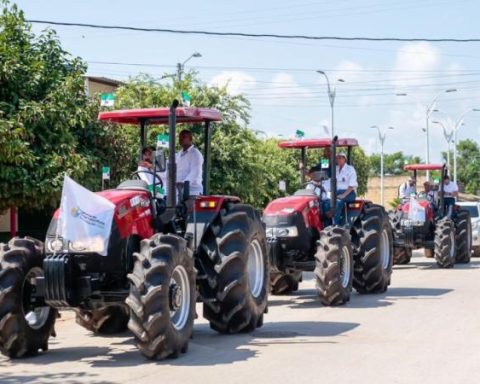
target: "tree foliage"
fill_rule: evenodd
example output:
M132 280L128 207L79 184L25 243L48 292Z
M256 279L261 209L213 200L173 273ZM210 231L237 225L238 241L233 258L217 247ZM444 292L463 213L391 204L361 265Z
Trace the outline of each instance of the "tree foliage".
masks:
M480 149L479 144L475 141L468 139L459 142L457 148L457 174L458 180L465 192L473 194L478 194L480 190ZM453 154L451 157L453 163ZM442 155L446 157L446 153ZM451 173L453 174L453 169Z
M91 188L98 187L100 179L99 166L108 159L120 167L125 161L116 149L124 146L125 140L121 133L115 132L96 122L98 102L89 99L85 93L84 84L85 64L78 58L72 57L63 50L54 31L46 30L36 37L32 32L30 25L25 22L24 15L17 7L4 0L0 4L2 8L0 18L0 211L12 206L31 208L41 208L57 205L64 173L68 172L71 176Z
M401 151L390 154L384 154L384 175L403 175L409 173L404 170L404 165L408 164L417 163L421 163L422 159L417 156L408 155L404 155L402 151ZM381 166L381 154L375 153L369 156L370 163L370 167L369 176L380 176Z

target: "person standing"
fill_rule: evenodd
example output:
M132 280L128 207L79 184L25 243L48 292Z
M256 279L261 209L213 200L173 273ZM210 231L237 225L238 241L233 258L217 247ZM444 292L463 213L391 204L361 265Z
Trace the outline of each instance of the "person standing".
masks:
M409 177L409 178L406 182L401 184L399 187L399 191L398 195L401 200L404 200L409 199L412 194L416 194L416 179L413 177Z
M451 181L449 176L445 175L443 179L443 191L445 208L447 217L451 217L453 207L458 196L458 190L459 192L458 186L455 181Z
M176 154L177 176L176 186L179 191L183 190L184 184L187 180L189 182L190 196L195 196L203 193L203 184L202 180L203 174L203 157L201 153L193 144L193 137L191 131L187 130L182 130L179 135L179 143L182 149Z
M338 153L336 156L336 175L337 183L336 187L337 193L337 198L334 219L334 224L339 225L341 222L343 209L346 203L355 201L356 197L356 188L358 187L357 176L355 168L347 163L347 156L343 153Z

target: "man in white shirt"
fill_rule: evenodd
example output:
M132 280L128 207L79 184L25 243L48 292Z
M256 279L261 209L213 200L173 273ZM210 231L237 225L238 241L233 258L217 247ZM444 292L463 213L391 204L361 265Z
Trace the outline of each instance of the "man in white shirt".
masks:
M444 201L446 213L447 217L451 217L452 211L453 206L455 205L456 197L458 197L458 185L453 180L452 182L447 174L443 179L443 187Z
M412 194L416 194L416 179L413 177L409 177L408 181L400 185L398 195L401 200L405 200L409 199Z
M203 185L202 181L203 171L203 157L200 151L193 145L192 140L193 140L192 133L188 130L182 130L179 135L179 143L182 148L176 155L177 175L177 181L176 185L178 190L182 190L185 182L189 180L190 196L195 196L203 193Z
M346 203L355 201L356 197L356 189L358 185L356 172L353 166L347 164L347 156L343 153L338 153L336 156L336 173L337 183L336 187L337 191L337 199L334 220L334 224L339 225L341 222L343 209Z

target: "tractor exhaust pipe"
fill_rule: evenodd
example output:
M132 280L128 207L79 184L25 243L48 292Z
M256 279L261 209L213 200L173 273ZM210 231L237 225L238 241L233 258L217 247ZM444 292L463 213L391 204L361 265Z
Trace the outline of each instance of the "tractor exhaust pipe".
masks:
M334 213L336 209L337 197L337 186L336 163L336 151L338 136L336 136L332 139L331 148L330 168L331 176L331 209L332 209Z
M170 107L169 116L169 150L168 173L168 180L167 203L168 207L176 207L176 164L175 160L176 152L176 109L180 103L175 99L172 103Z

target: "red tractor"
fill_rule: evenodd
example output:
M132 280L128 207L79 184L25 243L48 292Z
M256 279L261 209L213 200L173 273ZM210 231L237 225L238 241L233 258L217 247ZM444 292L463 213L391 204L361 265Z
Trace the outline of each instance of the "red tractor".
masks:
M449 213L444 192L443 177L448 174L445 165L437 164L411 164L405 166L405 170L412 171L412 175L415 180L419 171L440 171L440 180L438 191L424 192L405 197L394 211L388 213L393 230L394 240L394 264L409 264L414 249L425 248L425 257L434 257L438 266L442 268L451 268L456 263L469 263L472 249L472 229L470 215L467 210L463 210L457 205L453 205ZM412 204L418 205L420 214L417 218L412 215L413 208Z
M263 220L266 225L267 238L270 245L271 281L273 294L284 294L297 290L303 271L314 271L318 295L323 305L337 305L346 303L350 298L352 286L360 293L376 293L386 291L390 281L392 269L392 233L387 214L383 207L361 199L346 204L343 216L343 222L336 225L326 224L331 216L331 212L326 212L318 195L310 189L299 189L294 195L274 200L264 209ZM324 171L323 179L327 179L330 173L331 187L330 205L334 212L337 203L336 188L337 183L335 159L337 147L344 147L348 150L347 161L350 165L352 147L359 145L355 139L335 139L310 139L279 142L280 148L301 149L301 173L302 185L305 186L306 150L317 148L330 148L330 157L323 159Z
M130 329L134 335L139 349L148 358L176 357L187 350L189 340L192 336L196 299L203 301L203 315L210 323L211 328L221 333L248 332L262 325L267 306L269 264L265 232L259 213L252 207L241 203L237 196L208 195L208 173L212 122L221 121L221 113L212 109L179 107L176 100L170 108L108 111L100 113L99 120L125 124L139 124L142 149L146 141L148 125L169 123L168 193L166 199L155 192L161 181L156 172L165 170L166 158L162 151L157 150L154 170L151 175L155 181L153 187L138 178L122 182L117 188L97 193L116 205L106 257L58 236L59 210L53 217L44 243L31 238L15 238L0 246L0 350L5 356L18 357L36 354L39 349L48 350L48 338L54 333L54 325L59 308L72 308L76 313L78 324L96 333L108 334ZM187 184L177 204L175 149L177 123L204 125L204 195L196 197L192 209L186 207L186 201L191 202Z

